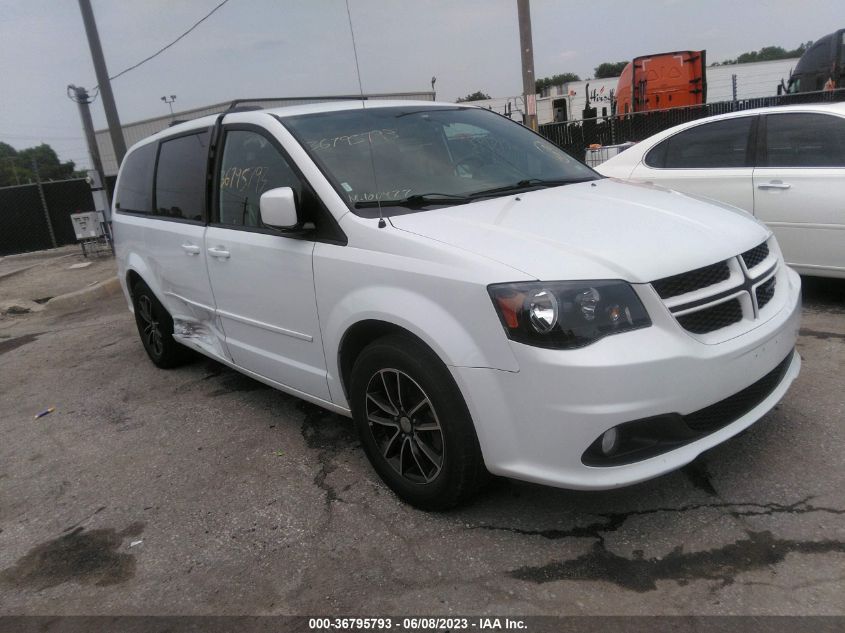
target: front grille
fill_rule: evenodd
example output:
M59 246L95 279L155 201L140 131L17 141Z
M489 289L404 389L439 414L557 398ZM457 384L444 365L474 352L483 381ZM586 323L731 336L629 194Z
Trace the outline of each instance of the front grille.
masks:
M717 430L738 419L753 409L769 396L781 381L791 362L793 354L791 352L776 368L755 383L739 392L721 401L683 417L687 426L696 431L708 433Z
M676 317L683 328L695 334L705 334L726 327L741 320L743 315L739 299L733 299L708 308Z
M769 249L767 243L765 242L758 246L743 253L742 258L746 266L749 270L755 267L768 257L769 253Z
M730 272L727 263L723 261L688 272L668 277L652 282L654 288L662 299L666 299L711 286L729 278Z
M726 260L687 272L667 277L651 282L652 287L681 326L690 333L696 335L708 334L746 320L756 320L759 316L759 310L772 301L776 292L775 274L780 262L772 262L764 268L761 264L767 261L771 254L766 242ZM748 302L744 304L744 296L748 296ZM687 296L696 291L695 296Z
M756 288L756 296L758 305L758 309L762 309L773 297L775 293L776 278L774 276Z

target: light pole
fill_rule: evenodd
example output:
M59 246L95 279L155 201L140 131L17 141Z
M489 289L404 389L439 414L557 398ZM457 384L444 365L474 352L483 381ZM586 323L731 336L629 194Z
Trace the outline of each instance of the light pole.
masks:
M171 116L171 121L173 120L174 116L173 108L172 104L176 99L176 95L170 95L169 98L166 96L162 96L160 99L169 105Z

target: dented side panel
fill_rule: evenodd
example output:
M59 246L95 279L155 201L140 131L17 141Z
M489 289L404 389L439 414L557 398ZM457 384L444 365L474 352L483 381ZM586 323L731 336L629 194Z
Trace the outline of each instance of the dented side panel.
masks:
M187 346L215 357L231 361L216 311L208 274L204 242L206 227L202 224L155 220L122 213L115 229L120 233L117 257L121 280L125 285L129 271L134 271L150 288L174 319L174 338ZM130 289L126 286L127 298Z
M206 354L232 361L231 357L225 343L225 339L217 317L202 320L182 317L173 317L174 329L173 337L186 346L193 347Z

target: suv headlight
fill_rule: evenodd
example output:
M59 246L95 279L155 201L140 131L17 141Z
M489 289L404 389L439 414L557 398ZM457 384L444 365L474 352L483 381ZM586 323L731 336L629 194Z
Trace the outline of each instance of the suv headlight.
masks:
M509 339L525 344L552 349L572 349L583 347L609 335L650 326L652 322L637 295L628 283L612 280L559 282L520 282L489 285L488 290Z

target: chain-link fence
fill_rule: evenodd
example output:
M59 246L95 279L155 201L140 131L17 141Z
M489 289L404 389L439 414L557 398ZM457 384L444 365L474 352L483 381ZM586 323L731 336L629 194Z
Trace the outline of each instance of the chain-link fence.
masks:
M0 188L0 256L52 248L77 242L70 214L80 211L94 211L95 207L89 183L84 179L61 180Z
M677 125L705 117L763 107L795 104L845 101L845 88L830 91L803 93L709 103L703 105L642 112L540 125L540 133L579 160L584 161L586 149L593 145L616 145L628 142L637 142Z

